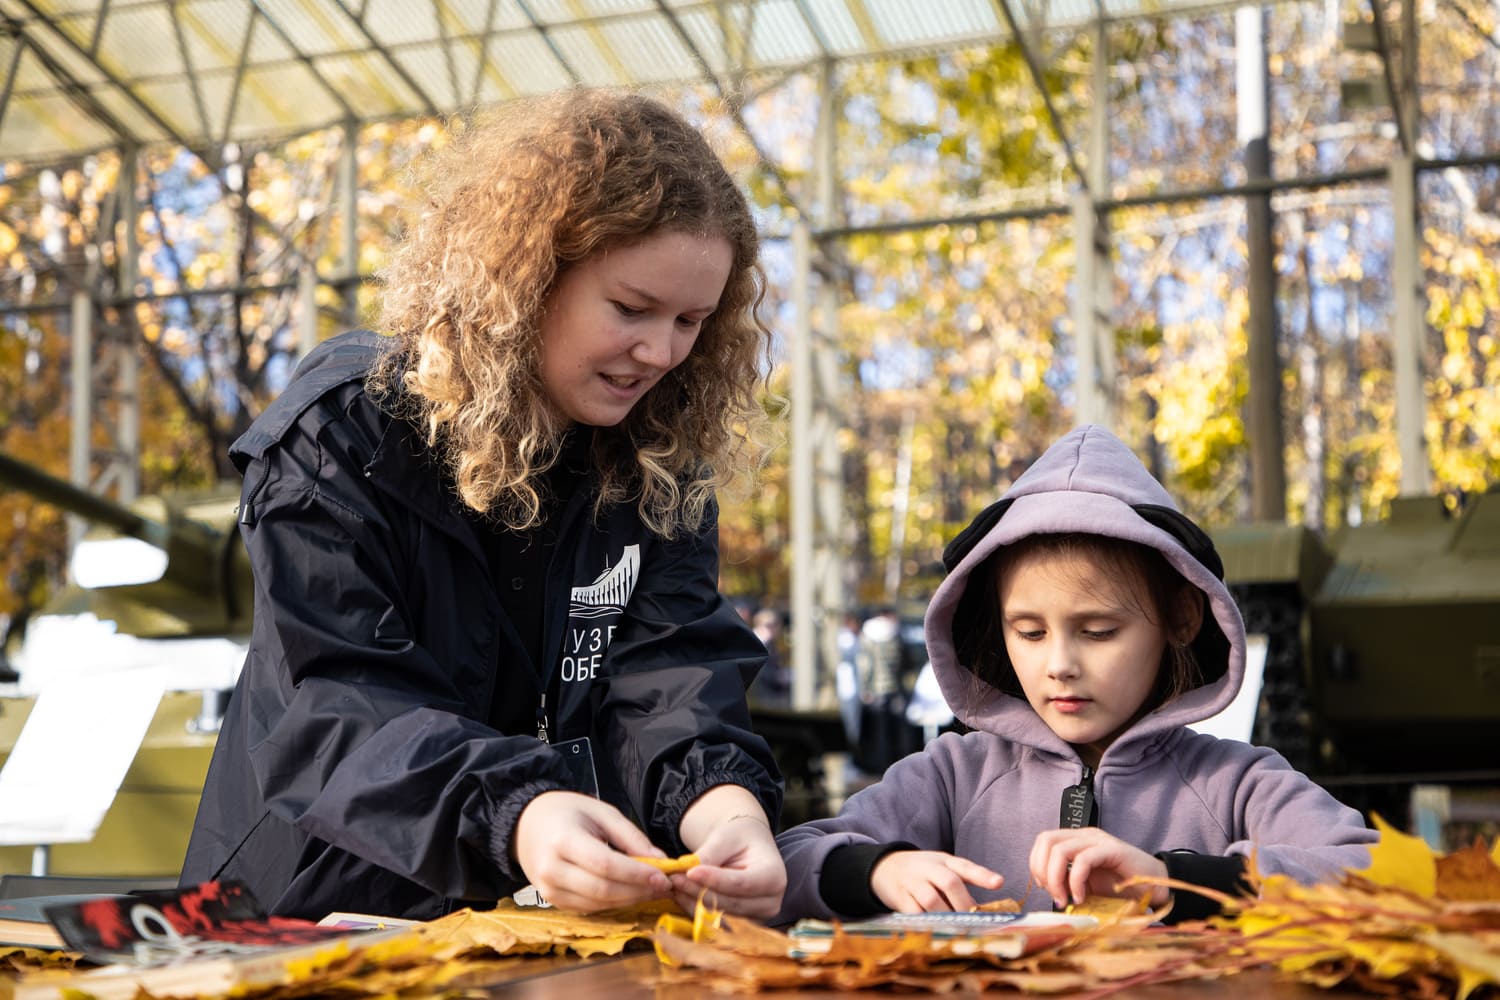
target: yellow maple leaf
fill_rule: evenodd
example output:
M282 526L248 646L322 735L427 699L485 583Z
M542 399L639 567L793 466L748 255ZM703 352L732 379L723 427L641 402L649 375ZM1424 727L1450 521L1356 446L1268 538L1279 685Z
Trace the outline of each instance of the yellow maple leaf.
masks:
M1435 896L1437 875L1435 855L1423 839L1403 833L1388 824L1378 815L1373 815L1375 825L1380 834L1380 840L1370 848L1370 867L1354 872L1362 877L1379 885L1405 890L1426 898Z
M700 864L698 857L694 852L674 858L659 858L647 856L632 855L631 859L654 867L666 874L672 874L685 872Z
M583 957L599 954L618 955L631 940L649 938L656 915L653 911L640 913L623 911L586 915L554 908L520 907L508 900L502 900L490 911L461 910L421 926L422 934L436 944L439 958L446 958L478 948L486 948L502 955L555 953L560 954L570 951Z

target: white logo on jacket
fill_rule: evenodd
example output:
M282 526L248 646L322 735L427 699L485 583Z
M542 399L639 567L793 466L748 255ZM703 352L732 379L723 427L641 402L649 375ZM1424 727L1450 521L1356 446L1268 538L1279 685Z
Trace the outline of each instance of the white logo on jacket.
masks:
M632 595L640 573L640 545L627 545L622 551L621 558L612 568L608 567L589 584L572 588L569 612L569 626L561 663L561 681L566 682L585 682L593 679L602 661L617 623Z

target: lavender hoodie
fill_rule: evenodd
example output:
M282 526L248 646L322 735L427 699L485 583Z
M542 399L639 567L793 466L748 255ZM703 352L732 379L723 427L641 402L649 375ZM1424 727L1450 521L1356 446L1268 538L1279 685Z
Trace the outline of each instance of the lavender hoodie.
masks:
M1377 839L1358 812L1341 804L1270 749L1196 733L1186 727L1229 706L1242 682L1245 665L1245 632L1210 541L1183 514L1127 447L1102 427L1088 424L1061 438L953 543L944 556L950 572L933 596L924 622L929 656L945 697L959 719L975 731L943 736L889 768L881 781L852 796L838 816L789 829L777 838L789 872L781 919L862 915L871 909L846 903L852 893L880 906L868 889L868 872L890 844L954 853L991 868L1007 879L997 892L970 887L977 901L1003 897L1021 899L1028 910L1053 906L1044 890L1030 890L1028 856L1038 832L1058 827L1062 790L1081 781L1085 766L1071 746L1052 732L1026 701L983 683L957 661L953 626L971 573L1000 547L1036 533L1089 532L1131 540L1159 549L1182 576L1205 592L1209 611L1194 646L1206 683L1143 717L1107 748L1092 779L1100 828L1151 853L1185 851L1163 856L1175 878L1212 886L1216 877L1195 877L1207 865L1255 851L1259 870L1311 882L1369 862L1366 845ZM825 862L841 913L825 901ZM1180 910L1204 897L1178 892Z

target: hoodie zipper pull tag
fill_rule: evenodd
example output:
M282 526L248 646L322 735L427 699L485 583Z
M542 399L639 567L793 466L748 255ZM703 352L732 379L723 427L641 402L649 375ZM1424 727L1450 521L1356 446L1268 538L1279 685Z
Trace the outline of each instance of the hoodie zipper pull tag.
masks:
M544 743L550 743L549 737L545 705L545 692L541 697L536 717L537 723L537 738Z
M1060 827L1074 829L1093 825L1097 823L1095 811L1096 807L1093 789L1093 770L1085 765L1081 781L1077 784L1065 788L1062 795L1059 822Z

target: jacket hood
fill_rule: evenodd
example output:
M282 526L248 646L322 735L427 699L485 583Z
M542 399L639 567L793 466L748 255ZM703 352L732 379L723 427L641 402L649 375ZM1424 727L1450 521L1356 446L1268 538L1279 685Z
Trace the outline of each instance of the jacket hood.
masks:
M1046 725L1023 698L1005 693L978 678L960 658L959 649L966 648L980 615L997 614L969 593L970 579L980 567L992 570L991 556L1004 559L1003 547L1034 534L1091 533L1140 543L1160 551L1172 567L1207 596L1203 625L1191 644L1204 682L1153 711L1135 724L1110 747L1109 759L1120 759L1130 746L1143 747L1153 736L1210 717L1229 705L1241 686L1245 665L1245 632L1239 611L1223 581L1223 566L1208 536L1187 518L1126 445L1101 426L1087 424L1072 431L1049 448L1000 499L985 509L951 542L943 555L948 574L934 594L925 618L925 635L930 659L946 700L964 724L1051 752L1070 756L1074 751Z

